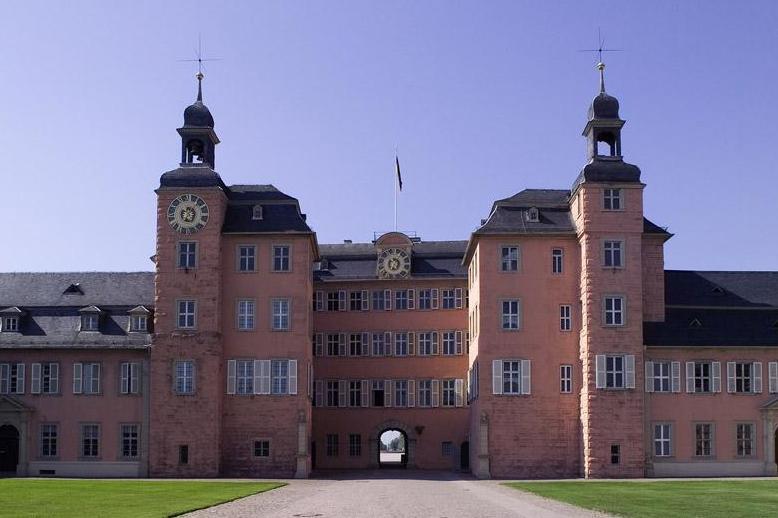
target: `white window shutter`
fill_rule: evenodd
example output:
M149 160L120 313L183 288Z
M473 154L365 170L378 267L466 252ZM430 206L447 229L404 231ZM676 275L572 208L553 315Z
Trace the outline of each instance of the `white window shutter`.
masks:
M361 310L364 311L368 311L370 308L370 303L369 294L368 290L361 290Z
M253 360L253 394L261 394L262 375L262 365L261 360Z
M408 289L407 292L407 308L410 310L415 308L415 296L416 292L415 289Z
M315 342L315 356L323 356L324 352L324 333L316 333L314 338Z
M493 387L493 394L498 395L502 394L503 386L503 379L502 360L493 360L492 363Z
M81 394L83 389L82 384L82 369L83 365L80 363L73 363L73 394Z
M348 407L348 382L345 380L338 380L338 407Z
M713 392L716 393L721 392L721 362L712 362L711 366L712 376L712 384Z
M752 393L762 393L762 362L754 362L752 368L753 374Z
M362 356L371 355L371 334L367 332L362 332Z
M347 350L346 343L346 334L344 333L340 333L339 336L338 348L338 352L339 356L346 356L346 348Z
M455 407L462 407L464 403L464 379L455 379Z
M324 311L324 293L321 291L316 291L315 294L315 311L319 312Z
M339 290L338 293L338 310L341 311L346 311L347 309L347 294L346 290Z
M59 363L50 363L50 392L54 394L59 394Z
M671 364L671 391L674 393L679 393L681 390L680 377L681 367L681 362L677 361L673 361Z
M271 394L271 360L260 360L260 394Z
M127 362L123 362L121 363L120 392L123 394L128 394L130 386L130 364Z
M6 394L9 392L10 378L10 364L0 364L0 394Z
M735 368L736 366L735 362L727 362L727 392L732 393L736 392Z
M456 331L455 334L455 354L459 355L463 354L463 332L461 331Z
M431 291L431 299L432 297L431 305L432 309L438 309L439 307L439 289L434 287Z
M297 365L298 363L296 359L289 359L288 362L288 373L289 377L288 382L288 393L291 395L296 395L298 391L298 378Z
M415 333L413 332L408 332L408 355L413 356L415 353Z
M600 389L605 388L606 384L606 355L596 355L595 362L595 378L596 388Z
M385 307L384 309L388 311L393 309L392 308L392 291L388 289L384 290L384 297Z
M440 399L440 380L436 379L431 380L432 402L432 407L438 407Z
M25 394L25 363L17 363L17 381L16 394Z
M521 393L527 395L531 394L531 360L521 360Z
M408 407L415 407L415 380L408 380L407 385L407 397Z
M695 393L695 381L694 377L695 373L695 362L686 362L686 393Z
M653 371L654 363L651 361L645 361L644 364L645 375L644 373L645 381L645 392L649 393L654 391L654 375Z
M631 389L635 389L635 382L636 378L635 371L635 355L625 355L625 384L626 388Z
M393 355L392 333L388 331L384 333L384 353L387 357Z
M393 407L393 380L384 380L384 407Z
M778 362L769 362L768 366L769 382L769 393L778 393Z
M310 361L307 365L307 396L312 399L313 398L314 390L313 386L314 380L313 364Z
M432 354L435 355L440 354L439 339L439 333L437 332L432 332Z
M227 365L227 394L236 394L236 360L228 360Z
M31 363L31 381L30 394L39 394L41 390L41 363Z
M456 288L455 291L455 308L460 310L463 306L463 289L461 288Z
M370 407L370 380L361 380L361 407Z
M316 407L323 407L323 380L315 380L314 384L315 388L315 396L314 403Z
M130 383L131 381L130 392L136 394L140 392L140 379L141 375L140 368L140 363L136 362L132 362L130 365Z

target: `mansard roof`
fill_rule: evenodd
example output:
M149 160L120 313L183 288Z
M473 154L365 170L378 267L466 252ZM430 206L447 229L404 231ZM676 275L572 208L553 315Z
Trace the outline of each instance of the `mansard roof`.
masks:
M377 252L373 243L343 243L341 244L323 244L319 246L322 262L320 268L314 270L314 280L329 282L344 280L377 280ZM467 241L431 241L414 243L411 258L411 278L463 278L467 276L467 270L461 263L467 245Z
M664 322L644 322L644 344L651 346L709 347L749 347L778 346L778 272L698 271L666 270L665 275L665 300L667 307Z
M154 274L149 272L24 272L22 273L0 273L0 308L14 306L23 307L63 307L68 306L78 308L91 305L101 306L129 306L134 307L141 304L152 308L154 304ZM67 290L72 286L77 286L80 290Z

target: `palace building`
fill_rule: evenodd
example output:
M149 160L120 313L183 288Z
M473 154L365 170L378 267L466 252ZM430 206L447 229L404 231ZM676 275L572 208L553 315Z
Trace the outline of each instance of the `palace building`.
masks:
M644 216L642 171L624 161L618 100L606 93L600 64L600 91L590 106L584 130L589 159L567 189L524 190L494 202L480 226L462 241L428 241L399 232L388 232L367 243L320 244L297 199L269 185L227 185L215 169L217 138L211 113L203 103L200 74L197 101L184 111L180 166L162 175L157 191L155 272L123 273L0 273L0 471L32 476L157 477L307 477L315 470L391 467L468 471L481 478L522 478L777 475L778 436L778 272L665 271L663 246L673 235ZM395 439L391 448L380 437L389 430Z

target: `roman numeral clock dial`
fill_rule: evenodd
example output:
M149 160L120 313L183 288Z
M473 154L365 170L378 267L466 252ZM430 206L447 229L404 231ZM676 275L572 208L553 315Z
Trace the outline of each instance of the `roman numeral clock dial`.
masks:
M209 214L208 206L202 198L192 194L182 194L173 200L169 206L167 213L168 221L171 227L179 233L189 234L195 233L202 229L208 222Z
M382 251L379 255L378 260L378 275L382 278L408 278L410 271L410 265L411 261L407 251L400 249L391 248Z

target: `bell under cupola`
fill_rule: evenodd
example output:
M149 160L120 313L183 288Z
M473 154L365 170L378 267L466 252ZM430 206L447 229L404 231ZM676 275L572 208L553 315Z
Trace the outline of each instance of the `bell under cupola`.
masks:
M214 130L214 120L208 108L202 101L202 83L203 75L200 71L196 76L198 81L198 92L196 101L184 110L184 125L177 130L182 139L181 165L206 165L213 169L215 168L215 146L220 142Z

